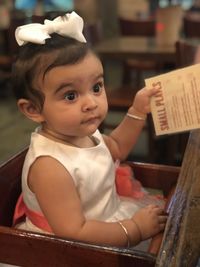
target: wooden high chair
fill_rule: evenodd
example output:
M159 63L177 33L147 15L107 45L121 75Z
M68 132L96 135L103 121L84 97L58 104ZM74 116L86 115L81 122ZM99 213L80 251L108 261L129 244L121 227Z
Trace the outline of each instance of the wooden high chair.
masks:
M81 267L79 266L90 267L94 266L97 267L123 267L127 266L132 267L152 267L155 265L156 257L155 253L159 250L160 240L156 246L152 245L149 252L144 252L131 249L95 245L59 237L52 235L46 235L12 228L12 218L15 205L18 197L21 191L21 173L23 163L27 150L22 151L0 166L0 255L0 262L30 267L35 266L42 267L46 266L51 267L59 266L60 267ZM130 166L134 169L135 176L142 182L145 187L149 187L163 191L164 195L167 195L172 187L176 183L180 168L176 167L143 163L129 162Z

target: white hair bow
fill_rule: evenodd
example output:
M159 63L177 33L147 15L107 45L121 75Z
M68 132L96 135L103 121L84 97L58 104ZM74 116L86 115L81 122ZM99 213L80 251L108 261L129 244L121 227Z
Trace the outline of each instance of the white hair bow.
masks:
M19 46L21 46L27 43L28 42L39 44L44 44L46 39L51 38L50 34L55 33L59 34L59 35L73 38L81 42L86 42L86 40L82 33L83 27L83 20L77 13L73 12L70 14L68 13L64 16L60 16L54 19L53 21L47 20L44 21L44 24L34 23L29 24L21 26L20 26L16 29L15 34L16 40Z

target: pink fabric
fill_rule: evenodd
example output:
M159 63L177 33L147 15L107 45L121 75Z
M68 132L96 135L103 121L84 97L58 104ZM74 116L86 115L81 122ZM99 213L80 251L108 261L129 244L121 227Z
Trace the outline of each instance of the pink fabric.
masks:
M130 197L138 199L143 198L145 193L142 190L142 186L140 182L133 177L133 175L131 167L127 165L121 165L117 167L116 172L116 183L117 193L122 196Z
M52 230L43 214L34 211L29 209L28 208L24 203L22 194L21 194L17 202L15 209L13 220L13 225L15 225L26 216L27 216L34 225L43 230L48 232L52 233Z

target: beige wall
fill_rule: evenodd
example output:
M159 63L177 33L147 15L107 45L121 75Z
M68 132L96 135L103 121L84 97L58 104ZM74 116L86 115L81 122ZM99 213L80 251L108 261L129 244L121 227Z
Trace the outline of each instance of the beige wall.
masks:
M118 10L118 15L121 17L131 19L135 18L139 15L138 14L144 13L148 13L149 9L149 4L147 0L117 0Z
M94 23L97 19L98 21L99 15L100 17L99 10L99 6L98 8L99 1L97 0L74 0L74 7L78 14L83 17L83 18L86 24L87 23L91 24Z

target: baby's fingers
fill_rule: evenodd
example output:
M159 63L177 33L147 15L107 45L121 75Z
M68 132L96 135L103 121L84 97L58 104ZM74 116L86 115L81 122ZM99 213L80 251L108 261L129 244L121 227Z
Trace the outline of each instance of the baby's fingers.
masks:
M155 95L159 93L161 90L162 89L154 87L152 88L146 88L148 92L148 96L150 97Z
M160 231L164 230L167 220L167 216L165 215L161 216L158 216L158 225L159 231Z
M165 212L167 211L163 211L165 210L161 207L157 207L157 214L159 215L166 216L169 215Z
M159 224L159 231L163 231L165 229L165 225L167 224L163 223L161 224Z
M167 216L159 216L158 218L158 222L161 223L166 223L167 219Z

